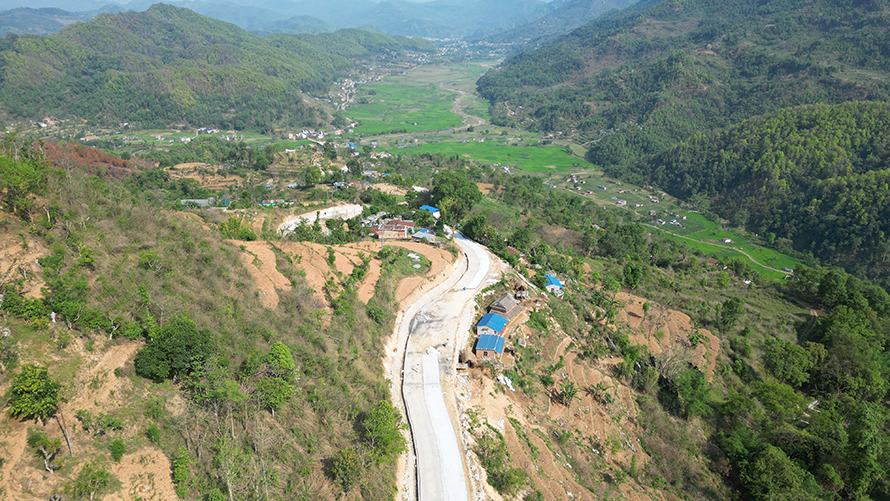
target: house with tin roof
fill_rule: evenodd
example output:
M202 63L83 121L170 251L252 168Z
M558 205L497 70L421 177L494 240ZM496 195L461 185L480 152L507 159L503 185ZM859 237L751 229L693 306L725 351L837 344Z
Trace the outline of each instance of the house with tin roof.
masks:
M563 286L559 280L555 276L549 275L544 275L545 283L545 287L547 291L556 295L560 297L563 293Z
M435 219L439 219L441 213L439 209L432 206L426 205L422 205L419 209L427 211L431 213Z
M478 360L492 359L496 359L503 353L505 341L503 337L497 335L485 334L479 337L474 351Z
M485 334L498 335L498 336L502 335L507 324L507 319L496 313L489 312L480 319L476 326L476 334L481 336Z

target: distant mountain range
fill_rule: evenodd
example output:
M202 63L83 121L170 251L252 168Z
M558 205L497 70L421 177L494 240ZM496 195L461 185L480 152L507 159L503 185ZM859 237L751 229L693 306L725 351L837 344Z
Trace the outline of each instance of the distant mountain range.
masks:
M92 124L136 123L140 126L183 124L266 131L278 126L314 126L326 120L317 110L304 104L301 91L324 90L340 72L353 66L343 55L358 56L393 50L432 51L434 47L429 41L355 30L327 34L322 40L309 35L276 34L263 38L228 23L212 19L183 8L158 3L144 12L101 13L90 21L67 27L57 34L41 37L25 35L0 39L0 111L8 119L37 119L47 116L82 118Z
M547 5L549 12L545 15L527 24L504 31L499 31L491 35L485 36L486 40L492 42L508 42L537 43L549 40L555 37L566 33L594 19L615 9L622 9L636 3L639 0L555 0Z
M438 38L479 38L496 35L507 30L509 34L498 37L498 41L533 40L555 33L563 33L613 8L632 4L637 0L555 0L549 3L541 0L434 0L430 2L415 2L404 0L387 0L379 2L364 0L343 0L332 3L326 0L306 0L299 2L251 2L235 0L227 2L213 2L205 0L181 0L167 3L187 8L205 16L235 24L243 29L259 34L278 33L317 33L344 28L374 26L389 34ZM34 7L66 8L77 12L37 14L21 12L9 15L4 25L12 32L44 34L77 20L86 20L102 11L146 11L155 0L133 0L129 3L104 5L108 2L39 0L27 6L29 11L43 11ZM0 0L0 9L22 7L23 0Z

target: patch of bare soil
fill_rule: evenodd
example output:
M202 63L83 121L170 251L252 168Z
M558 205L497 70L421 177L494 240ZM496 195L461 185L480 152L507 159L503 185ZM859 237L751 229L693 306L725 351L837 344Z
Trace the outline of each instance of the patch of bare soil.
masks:
M7 487L5 499L27 500L34 499L48 499L50 495L61 492L64 482L75 475L71 472L50 474L43 469L40 461L36 460L26 444L28 428L42 429L50 438L59 438L64 446L56 461L69 456L58 418L50 419L45 426L38 422L22 422L11 419L4 413L0 436L0 452L5 460L0 471L0 484ZM129 379L117 377L114 372L130 361L142 343L130 342L113 345L101 355L84 352L82 343L75 342L75 349L81 352L85 362L70 385L79 389L75 397L60 408L59 416L64 415L76 453L79 440L89 440L88 434L78 431L75 415L76 410L84 409L94 414L112 411L122 406L123 402L113 395L125 393L130 385ZM126 485L129 476L139 471L154 472L154 486L169 485L154 498L147 491L142 499L175 499L175 494L168 496L168 491L172 494L169 463L161 451L153 451L154 455L159 456L151 462L141 463L137 466L129 466L125 457L121 464L109 469ZM105 498L110 499L137 499L129 496ZM120 475L122 471L127 471L127 477Z
M21 490L21 486L17 485L19 480L18 476L20 472L19 463L24 455L27 444L27 432L28 424L10 418L7 412L3 412L2 432L0 430L0 457L5 458L0 470L0 484L8 487L7 495L11 496L15 490ZM7 499L14 499L12 496Z
M397 186L391 184L385 183L378 183L373 185L373 188L377 189L386 194L393 195L403 196L407 193L407 189L401 188Z
M488 195L494 189L494 185L489 183L481 183L477 182L476 184L478 188L484 195Z
M236 245L245 247L245 251L241 253L242 262L252 275L263 295L262 300L265 308L276 308L280 300L276 289L287 291L291 289L291 282L279 272L276 266L276 257L269 243L265 241L255 241L251 242L230 240Z
M119 377L114 374L115 370L121 368L134 357L137 350L143 345L139 342L132 341L111 346L98 361L89 359L88 353L81 353L86 358L83 367L76 377L80 385L80 390L75 398L62 407L63 411L71 426L76 411L82 409L95 413L117 407L117 402L112 395L122 392L124 385L130 384L128 379Z
M120 490L115 493L104 496L102 501L159 500L173 500L177 499L171 473L171 464L169 459L159 450L148 446L133 453L124 455L120 463L111 465L110 472L121 481L122 485Z
M209 164L200 163L185 163L176 165L165 169L170 175L171 179L191 179L197 181L202 188L218 190L224 190L239 185L242 181L241 177L233 175L220 174L216 167Z
M24 237L6 232L0 234L0 284L24 278L23 291L25 296L31 298L41 297L41 288L46 285L42 278L42 267L37 263L37 259L44 257L50 254L48 249L39 243ZM7 219L8 215L0 212L0 220Z
M545 499L589 500L618 497L634 500L677 500L674 495L637 482L625 473L633 468L642 472L651 458L641 448L639 437L646 431L637 425L638 409L634 391L615 376L620 356L593 361L582 359L571 338L558 334L543 335L525 325L519 325L511 338L526 337L548 366L562 360L563 366L552 373L555 383L544 398L511 391L494 379L488 369L475 368L457 377L455 389L463 438L472 450L474 440L469 431L474 413L479 413L478 421L488 423L503 433L514 464L530 474L534 487L543 493ZM621 293L616 298L625 305L615 322L627 325L633 343L643 344L664 363L691 361L709 376L714 374L720 341L708 331L693 329L689 316L652 303L647 315L643 310L644 298ZM471 473L490 499L502 499L485 481L485 473L475 455L469 455ZM569 380L579 389L577 397L566 406L557 398L560 385ZM516 361L506 352L501 361L506 369L512 367ZM697 332L703 336L694 347L688 336ZM569 433L564 443L555 433Z
M644 313L643 304L647 302L644 298L620 292L615 298L625 305L616 318L618 322L627 324L630 328L628 333L633 343L647 346L649 353L657 356L662 355L666 357L674 356L679 360L687 360L697 367L709 377L714 376L720 344L719 339L708 330L694 328L689 316L681 312L667 309L657 303L651 303L648 314ZM693 346L690 336L697 333L705 337Z

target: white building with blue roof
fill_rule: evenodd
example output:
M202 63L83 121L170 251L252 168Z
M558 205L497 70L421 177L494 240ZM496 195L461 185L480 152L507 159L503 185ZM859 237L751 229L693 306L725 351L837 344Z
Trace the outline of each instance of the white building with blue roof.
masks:
M544 275L546 283L545 287L547 291L560 297L563 293L563 286L559 280L555 277L551 275Z

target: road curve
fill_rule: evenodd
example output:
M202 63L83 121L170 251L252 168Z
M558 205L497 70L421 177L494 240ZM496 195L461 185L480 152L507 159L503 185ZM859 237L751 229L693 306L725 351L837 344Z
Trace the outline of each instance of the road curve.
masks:
M400 335L407 334L407 343L402 371L402 398L405 404L416 458L416 498L423 501L467 501L469 489L459 438L447 408L442 383L442 376L453 373L455 348L463 344L474 315L472 299L487 277L491 263L487 253L481 246L458 235L455 241L464 252L464 265L458 268L448 280L407 308L399 327Z

